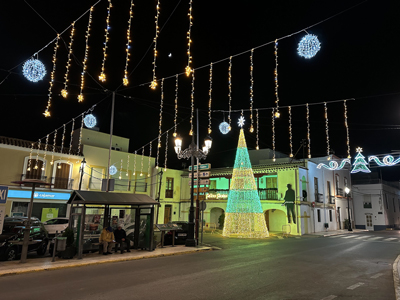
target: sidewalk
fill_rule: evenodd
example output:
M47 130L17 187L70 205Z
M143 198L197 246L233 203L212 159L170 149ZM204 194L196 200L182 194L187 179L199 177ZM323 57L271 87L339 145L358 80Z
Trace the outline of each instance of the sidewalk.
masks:
M150 258L186 254L213 250L212 247L196 247L174 246L176 247L167 246L162 248L156 248L153 252L136 250L132 249L130 253L119 254L119 253L105 256L97 253L88 253L83 255L83 259L62 259L56 257L55 262L51 262L53 257L35 258L28 259L25 264L21 264L19 260L13 261L0 261L0 276L18 274L41 271L84 266L106 263L125 261Z

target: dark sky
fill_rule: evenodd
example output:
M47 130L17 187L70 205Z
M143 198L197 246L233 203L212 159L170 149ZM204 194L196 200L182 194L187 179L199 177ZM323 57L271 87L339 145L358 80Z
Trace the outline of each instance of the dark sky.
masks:
M387 153L400 149L398 134L400 107L400 46L399 1L355 0L335 1L242 1L239 5L227 0L193 0L192 56L194 68L205 67L195 71L195 107L199 109L201 142L206 135L210 62L221 62L214 64L212 109L217 110L228 110L228 60L223 60L232 56L232 110L249 109L250 63L250 49L294 33L326 19L326 21L307 29L308 33L317 35L321 43L321 50L313 59L304 59L296 54L297 45L305 31L279 40L278 57L279 90L280 106L295 105L354 98L348 105L351 151L354 158L356 147L363 147L365 156ZM85 78L85 101L79 104L75 98L79 92L85 37L88 15L84 15L76 24L69 84L69 96L66 100L60 96L66 64L70 31L63 33L58 53L50 119L42 115L47 103L50 74L52 67L53 43L39 53L39 58L46 65L47 74L42 82L32 84L22 76L22 63L43 47L93 5L97 1L45 0L16 0L3 2L0 17L2 41L0 65L0 83L0 95L3 104L0 135L30 140L40 139L104 99L94 110L101 131L109 132L111 92L116 90L116 104L114 133L131 139L131 152L157 137L160 105L160 89L154 91L147 87L152 78L152 72L155 5L157 0L135 0L131 32L132 46L129 68L131 85L119 87L122 81L125 59L126 32L130 0L114 0L111 12L107 60L105 66L108 81L101 83L97 80L101 67L105 23L108 1L102 0L94 9L92 27L89 43L88 74ZM175 84L174 74L183 73L187 60L188 0L161 0L159 24L162 29L158 38L157 78L173 77L164 81L164 109L162 131L173 127ZM270 44L254 50L254 108L269 108L274 106L274 46ZM208 159L215 166L233 166L239 130L236 124L240 113L232 113L233 131L223 136L217 128L224 115L215 111L212 121L213 147ZM344 124L343 102L328 104L330 145L339 157L345 157L347 148ZM311 105L310 110L312 156L321 156L327 154L323 105ZM179 76L179 133L184 139L184 148L189 144L190 89L191 80L185 76ZM301 139L306 138L306 111L304 106L292 108L294 152L298 149ZM282 116L276 122L276 150L289 154L287 108L281 108ZM260 115L260 149L272 146L271 110L261 110ZM171 133L169 162L176 168L181 166L174 152ZM255 149L255 135L246 130L248 149ZM245 111L246 120L249 125L249 113ZM392 166L391 175L399 172Z

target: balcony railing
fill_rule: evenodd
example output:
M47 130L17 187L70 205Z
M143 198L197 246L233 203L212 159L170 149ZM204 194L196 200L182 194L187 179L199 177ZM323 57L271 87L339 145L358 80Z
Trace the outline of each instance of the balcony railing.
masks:
M344 192L342 188L336 188L336 192L337 196L344 196Z
M335 197L330 195L329 197L328 195L329 203L331 204L335 204Z
M323 194L318 193L316 194L315 195L315 202L321 203L325 202L323 200Z
M74 179L57 177L52 177L48 178L47 176L39 176L35 174L22 174L21 176L21 180L24 180L35 179L43 181L47 183L51 183L53 185L49 186L43 185L37 187L46 187L54 189L73 189L73 185ZM27 187L31 187L33 185L29 184L25 184L21 186Z
M276 189L259 189L259 194L260 200L278 200L278 190Z

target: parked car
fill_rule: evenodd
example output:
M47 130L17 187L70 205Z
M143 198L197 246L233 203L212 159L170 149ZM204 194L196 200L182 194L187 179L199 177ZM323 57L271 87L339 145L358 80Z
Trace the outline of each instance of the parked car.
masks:
M9 217L4 219L3 231L0 236L0 260L12 260L17 258L22 253L22 247L25 225L28 217ZM49 240L47 231L38 218L32 217L31 220L31 227L29 239L28 252L37 252L38 255L44 255L46 252Z
M42 224L44 225L44 226L48 232L49 235L55 235L57 230L59 234L60 233L66 229L68 227L69 219L65 217L57 217L59 218L55 218L48 220Z
M181 230L177 230L175 233L175 245L181 245L185 244L187 238L188 232L188 222L186 221L174 221L170 223L177 224L183 229ZM173 235L172 231L170 231L165 233L164 238L164 245L172 245L172 239Z

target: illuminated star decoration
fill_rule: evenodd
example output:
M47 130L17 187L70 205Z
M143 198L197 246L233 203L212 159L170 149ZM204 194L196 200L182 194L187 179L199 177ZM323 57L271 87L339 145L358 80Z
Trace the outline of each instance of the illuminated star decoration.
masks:
M243 116L241 116L238 121L239 128L240 126L242 128L244 126L245 120Z
M118 171L116 167L114 166L116 165L112 165L111 167L110 165L109 172L110 175L115 175Z
M228 123L224 121L225 122L220 123L219 128L219 129L222 134L226 134L230 131L230 127Z
M84 119L84 123L87 128L92 128L96 126L97 122L96 118L93 114L90 114L86 115Z
M340 165L335 161L330 161L328 165L322 163L318 164L317 168L320 169L323 167L329 170L341 170L344 166L347 163L351 165L351 163L350 159L346 158L341 161Z
M24 63L23 68L23 74L29 81L33 82L37 82L41 80L42 80L46 73L46 69L44 65L40 60L36 59L29 59Z
M299 55L308 59L309 59L315 56L320 49L321 45L317 37L317 36L310 34L306 34L301 40L298 45L297 51Z
M382 159L382 163L380 160L377 156L369 156L368 159L369 162L373 160L374 161L380 166L393 166L399 163L400 161L400 157L395 160L394 161L394 157L391 155L387 155Z

